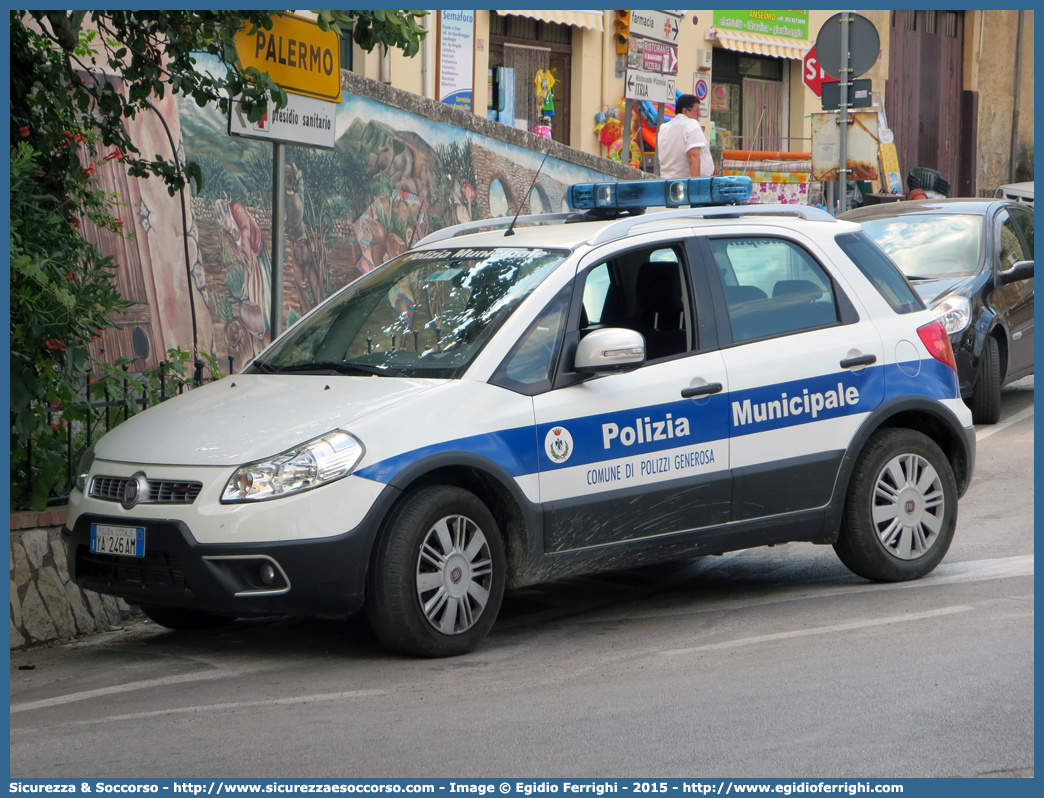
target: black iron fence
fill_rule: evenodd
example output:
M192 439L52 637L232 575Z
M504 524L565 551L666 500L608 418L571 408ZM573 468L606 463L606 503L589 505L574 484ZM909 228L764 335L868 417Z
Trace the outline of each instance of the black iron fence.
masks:
M101 376L86 372L82 374L81 400L67 408L59 406L46 408L47 424L65 431L65 480L52 486L48 501L50 505L66 503L75 478L75 470L82 455L97 439L132 415L191 389L221 378L220 373L204 377L205 361L196 358L191 375L185 370L184 374L169 361L161 361L155 372L130 372L127 365L121 366L124 375L120 399L91 399L101 391L97 381L113 380L112 374ZM23 486L25 496L31 495L34 482L39 476L39 469L34 467L34 448L32 441L26 446L26 459L18 464L12 463L12 490L16 495ZM234 373L234 358L228 355L229 374ZM140 391L133 390L135 385L140 386Z

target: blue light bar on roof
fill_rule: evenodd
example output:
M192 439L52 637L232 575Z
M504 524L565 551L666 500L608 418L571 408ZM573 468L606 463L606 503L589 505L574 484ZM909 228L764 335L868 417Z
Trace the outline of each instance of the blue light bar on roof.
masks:
M752 194L752 180L745 176L722 176L714 177L671 180L653 180L571 185L567 193L567 202L570 208L577 210L596 209L610 209L623 210L631 208L666 207L731 204L750 201Z

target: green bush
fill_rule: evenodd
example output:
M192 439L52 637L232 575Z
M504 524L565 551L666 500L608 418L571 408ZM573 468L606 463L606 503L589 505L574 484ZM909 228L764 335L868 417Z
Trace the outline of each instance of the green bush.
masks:
M158 376L123 373L134 361L118 359L115 366L91 361L89 342L114 325L111 314L133 304L120 298L113 282L114 263L80 234L87 223L120 236L125 225L115 214L120 198L105 195L91 182L96 162L116 161L132 177L160 177L172 195L191 181L198 192L205 190L201 163L179 163L173 154L140 153L125 121L155 110L151 99L179 93L203 107L211 103L227 114L231 97L238 97L251 122L259 120L268 105L286 106L286 92L265 73L238 65L235 37L242 28L272 30L272 11L57 10L11 9L9 13L11 176L10 214L11 438L12 506L45 507L48 497L67 488L66 453L71 425L78 436L87 415L73 406L89 398L125 403L127 414L138 411L136 397L158 385ZM427 11L319 11L318 24L322 30L350 29L353 40L367 51L379 43L416 54L425 31L418 22ZM216 162L203 162L215 184L208 191L221 196L236 188ZM226 66L223 76L195 69L198 51L218 56ZM173 368L184 371L191 355L171 349ZM87 390L82 383L84 373L100 375Z
M120 297L113 282L114 263L80 234L84 213L93 223L118 233L123 224L106 211L107 199L90 187L88 174L80 180L67 179L67 193L64 198L48 191L40 179L39 151L21 141L11 151L10 279L11 450L12 470L24 469L30 446L33 452L33 485L30 494L14 492L11 500L41 509L55 486L65 481L65 425L81 418L76 412L66 409L59 424L51 424L46 411L51 407L69 408L77 398L79 374L89 370L88 344L113 324L110 313L133 305Z

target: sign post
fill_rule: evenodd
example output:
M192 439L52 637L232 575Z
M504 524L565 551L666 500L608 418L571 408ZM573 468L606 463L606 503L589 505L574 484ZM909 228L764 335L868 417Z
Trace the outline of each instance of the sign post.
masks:
M291 15L272 16L273 27L269 31L259 28L250 36L245 26L236 36L236 50L244 68L252 66L270 75L288 94L288 106L278 110L272 107L270 97L266 115L257 123L250 123L237 101L230 104L228 135L272 140L273 151L272 196L272 233L271 340L275 340L283 331L284 209L285 143L332 149L336 138L334 103L341 103L340 44L338 34L333 31L322 31L317 23Z
M336 103L341 103L340 74L340 46L338 34L333 31L322 31L316 22L291 15L272 15L273 28L269 31L259 28L250 36L244 26L235 37L237 53L244 68L254 67L262 72L266 72L286 91Z
M649 10L631 10L630 35L677 45L680 31L680 21L679 14L683 16L684 12L668 12Z
M850 12L842 12L841 17L841 54L839 107L838 111L840 128L839 161L838 179L839 187L839 215L847 210L847 195L848 155L847 150L848 128L848 92L851 78L849 60Z
M273 142L272 212L272 250L271 329L271 341L283 332L283 320L282 315L285 230L284 209L285 185L284 177L285 167L285 145L281 142Z
M847 147L848 127L851 123L848 112L850 92L853 78L863 74L876 62L880 51L880 38L875 27L866 17L850 12L841 12L829 18L818 34L815 47L820 65L825 73L839 80L838 122L839 126L838 212L843 213L847 208L847 178L848 172Z
M674 104L676 80L674 76L628 69L626 74L625 93L625 98L631 100L647 101Z
M336 141L335 120L336 104L306 96L288 93L288 105L281 109L275 109L270 98L267 113L256 123L250 123L239 102L233 100L229 114L227 131L229 135L267 140L289 144L327 149L333 149Z
M837 82L837 78L828 75L819 62L815 42L802 59L802 78L805 85L817 97L822 98L822 87L824 83Z
M627 69L625 75L625 100L622 160L626 151L629 163L632 112L634 101L649 101L656 104L656 126L657 132L664 121L664 104L674 104L676 96L676 81L678 69L677 44L685 10L633 10L629 12L628 26ZM659 174L658 150L653 165L654 173Z
M629 68L674 75L678 74L677 46L652 40L638 39L629 39L627 64Z

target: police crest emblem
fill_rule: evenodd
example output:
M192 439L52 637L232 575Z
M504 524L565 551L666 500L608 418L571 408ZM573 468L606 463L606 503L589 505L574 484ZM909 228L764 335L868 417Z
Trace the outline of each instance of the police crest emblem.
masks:
M551 460L556 463L561 463L566 461L570 457L573 447L573 442L570 434L564 427L556 426L550 429L545 438L545 449L546 453Z

